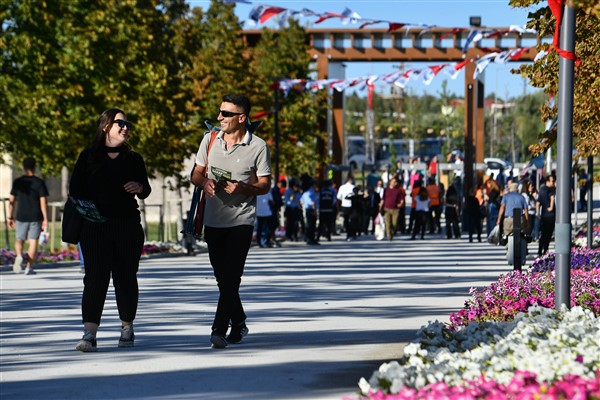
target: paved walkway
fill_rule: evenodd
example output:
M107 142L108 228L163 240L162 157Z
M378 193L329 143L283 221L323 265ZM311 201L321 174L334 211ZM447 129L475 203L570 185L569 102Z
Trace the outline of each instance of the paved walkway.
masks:
M82 277L76 265L39 269L36 276L15 275L10 272L1 272L1 376L0 399L335 399L356 395L358 379L368 377L381 363L399 358L405 343L414 339L417 328L436 319L447 322L449 314L461 308L471 287L486 285L512 269L505 262L503 248L464 240L449 240L433 234L428 240L409 241L405 236L391 242L363 238L350 243L337 236L333 241L309 247L301 243L285 243L282 249L251 248L242 287L242 295L246 308L250 333L244 343L219 350L209 348L209 333L218 293L206 254L142 260L139 276L141 295L136 327L136 346L132 349L118 349L119 324L112 288L109 293L98 338L99 353L79 353L73 348L81 335L80 312Z

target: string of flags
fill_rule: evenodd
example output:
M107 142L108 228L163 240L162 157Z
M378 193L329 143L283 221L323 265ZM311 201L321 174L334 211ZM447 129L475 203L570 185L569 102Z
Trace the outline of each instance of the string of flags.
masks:
M316 92L320 90L331 89L341 92L348 88L353 87L359 90L363 90L369 85L379 82L404 88L411 82L420 82L428 86L442 72L451 79L456 79L462 69L471 62L475 63L474 79L483 73L491 62L500 64L519 60L521 56L534 47L526 47L498 52L490 52L477 59L467 59L463 61L428 66L420 68L415 68L379 75L373 75L344 79L324 79L318 80L296 79L283 79L275 82L273 89L280 89L286 97L292 89ZM545 56L548 52L539 52L536 56L536 60Z
M410 81L419 81L428 86L440 72L447 74L451 79L455 79L463 68L470 62L475 62L474 79L481 75L490 63L505 63L509 61L518 61L523 54L535 47L526 47L497 52L490 51L479 59L468 59L458 63L450 63L410 69L405 71L398 71L382 75L375 75L346 79L307 80L303 79L284 79L276 82L275 86L282 90L286 96L292 88L314 91L331 88L338 91L342 91L350 87L356 87L361 90L377 81L404 88ZM277 16L280 29L284 26L290 18L301 17L309 17L316 18L315 25L328 20L339 19L343 25L358 25L359 30L371 25L386 24L389 32L405 29L419 28L421 35L436 27L436 25L365 18L346 7L341 13L329 12L320 13L306 8L299 10L294 10L283 7L260 4L253 6L246 21L247 26L255 26L265 23ZM515 32L519 34L528 33L537 33L535 30L512 24L508 29L470 28L453 27L447 35L470 31L462 47L462 52L466 53L468 49L483 40L506 35ZM223 0L225 4L254 4L248 0ZM547 55L549 51L539 51L534 61L541 59ZM562 4L564 0L553 0L550 2Z
M301 17L311 17L316 18L313 24L319 24L325 21L333 19L339 19L343 25L358 25L359 30L371 25L386 24L389 32L405 29L408 31L414 28L421 28L420 34L424 34L431 29L437 26L411 22L402 22L386 20L364 18L354 11L346 7L341 13L329 12L319 13L306 8L299 10L294 10L282 7L258 4L254 6L251 10L245 23L250 26L256 26L264 23L279 15L278 23L280 28L284 26L290 18ZM468 47L484 39L488 39L514 32L521 33L535 33L537 31L516 25L512 25L507 29L471 29L463 47L463 52L467 51ZM238 3L247 4L253 4L247 0L224 0L225 3L234 4ZM454 34L469 30L469 28L462 28L456 27L451 29L451 33Z

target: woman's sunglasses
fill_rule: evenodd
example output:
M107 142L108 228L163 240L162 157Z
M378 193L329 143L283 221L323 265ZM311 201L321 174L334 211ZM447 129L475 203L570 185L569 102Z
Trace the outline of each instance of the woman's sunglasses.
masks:
M131 122L122 120L121 119L117 119L113 121L113 125L114 123L118 124L119 128L122 129L126 127L128 130L132 130L133 126Z
M220 115L221 115L226 118L244 114L245 113L233 112L232 112L224 110L219 110Z

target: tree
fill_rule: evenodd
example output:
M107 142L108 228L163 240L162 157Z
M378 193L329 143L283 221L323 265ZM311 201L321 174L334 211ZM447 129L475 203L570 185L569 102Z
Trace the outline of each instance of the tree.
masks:
M597 1L587 0L577 0L573 3L579 7L576 11L576 36L575 53L583 61L575 70L573 125L573 133L577 138L575 145L581 156L586 156L598 154L600 147L600 94L600 79L598 79L598 65L600 65L600 54L597 43L600 38L600 6ZM546 57L539 60L533 64L523 65L516 72L530 79L531 85L542 88L547 95L556 96L558 92L558 54L552 50ZM548 6L544 6L529 14L531 19L526 26L536 29L542 36L553 36L555 27L555 19ZM556 130L539 134L540 142L529 147L536 155L547 149L556 139ZM551 107L546 104L541 107L542 121L557 118L557 107ZM510 5L516 7L528 7L541 3L541 0L510 0ZM545 43L537 46L538 51L546 51L551 49L551 44Z
M3 3L0 13L2 24L0 76L0 151L12 153L16 159L29 155L39 160L43 174L55 174L64 166L73 167L77 155L91 140L95 132L95 120L103 110L112 107L123 108L136 127L130 138L130 144L145 157L150 174L172 175L180 172L183 160L190 152L183 144L190 131L184 117L186 98L178 90L181 81L179 54L184 49L170 45L178 21L185 17L188 7L184 0L98 0L86 2L50 2L39 0L12 0Z
M324 118L327 107L325 93L306 93L293 89L285 96L279 92L279 100L280 166L287 174L297 176L306 173L314 177L319 163L325 162L317 151L318 141L326 139L326 133L319 130L319 117ZM305 30L294 20L289 20L287 27L279 30L263 29L261 39L253 51L249 71L253 80L253 100L258 110L270 112L274 109L274 94L272 85L279 78L308 79L311 71ZM259 133L267 138L272 150L271 154L274 155L274 118L264 118Z

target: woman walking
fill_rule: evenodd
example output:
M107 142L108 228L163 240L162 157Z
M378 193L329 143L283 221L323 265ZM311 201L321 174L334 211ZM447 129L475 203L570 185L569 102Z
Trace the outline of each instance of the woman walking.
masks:
M137 273L144 240L144 233L140 223L140 215L136 198L143 199L147 198L151 192L144 161L139 154L131 150L127 142L132 126L127 120L125 113L119 109L114 108L104 111L97 121L97 130L91 146L80 154L72 175L69 188L70 196L75 199L91 201L95 206L100 216L94 221L84 219L80 240L81 247L85 262L84 289L82 299L83 338L77 343L76 349L83 352L97 352L96 338L110 280L112 276L117 306L122 327L118 347L131 347L134 343L133 321L136 315L139 294L137 278Z

